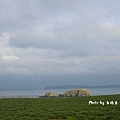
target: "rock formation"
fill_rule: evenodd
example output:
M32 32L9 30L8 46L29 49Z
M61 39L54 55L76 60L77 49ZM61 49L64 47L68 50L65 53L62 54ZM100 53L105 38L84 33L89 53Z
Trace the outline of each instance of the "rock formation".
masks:
M89 91L90 90L84 89L73 89L75 90L70 90L63 93L64 94L59 94L56 92L49 92L45 93L45 97L59 97L57 96L62 97L68 97L81 96L90 96L91 95Z
M64 94L62 95L67 96L72 96L70 97L79 96L90 96L90 94L89 90L85 89L74 89L76 90L71 90L64 92Z
M47 97L58 97L60 95L56 92L48 92L44 95Z

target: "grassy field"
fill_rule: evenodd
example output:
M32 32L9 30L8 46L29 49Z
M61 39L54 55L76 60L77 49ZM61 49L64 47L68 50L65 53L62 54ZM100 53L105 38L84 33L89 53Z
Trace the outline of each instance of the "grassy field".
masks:
M61 97L57 98L20 98L0 99L0 120L65 120L63 119L70 120L120 120L120 94L118 95L110 95L100 96L80 97L71 97L65 98ZM109 105L105 102L109 101ZM102 102L104 102L104 104L99 104ZM95 104L90 104L89 106L89 103L93 103Z

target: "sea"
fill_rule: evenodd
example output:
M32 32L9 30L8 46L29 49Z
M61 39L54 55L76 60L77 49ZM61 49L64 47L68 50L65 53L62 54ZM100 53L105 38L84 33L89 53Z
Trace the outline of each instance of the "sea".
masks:
M3 98L38 98L40 96L44 96L46 92L58 92L60 94L61 92L61 94L65 92L65 91L72 90L70 89L46 89L40 88L42 89L11 89L7 90L9 89L0 90L0 99ZM92 96L105 95L120 94L120 88L91 88L87 89L89 90Z

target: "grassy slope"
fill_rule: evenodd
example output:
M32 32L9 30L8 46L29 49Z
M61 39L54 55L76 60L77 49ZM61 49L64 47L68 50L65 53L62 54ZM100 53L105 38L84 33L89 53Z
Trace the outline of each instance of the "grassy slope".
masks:
M37 98L39 99L31 98L22 98L12 99L14 98L8 99L0 99L0 120L40 120L57 119L80 120L119 120L120 118L120 94L118 95L114 95L98 96L82 97L78 97L60 98ZM106 101L117 101L118 103L118 105L109 105L105 104L104 106L100 105L101 104L94 105L90 105L88 104L90 100L99 102L100 100L105 102L106 103Z

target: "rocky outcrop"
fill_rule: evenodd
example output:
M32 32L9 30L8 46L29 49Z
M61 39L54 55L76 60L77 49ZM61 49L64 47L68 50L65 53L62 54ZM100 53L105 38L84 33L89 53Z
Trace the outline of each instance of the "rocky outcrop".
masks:
M45 93L45 96L43 97L59 97L57 96L62 97L68 97L81 96L90 96L91 95L89 90L85 89L73 89L75 90L70 90L63 93L64 94L59 94L56 92L49 92Z
M44 95L47 97L58 97L60 95L56 92L48 92Z
M85 89L74 89L76 90L72 90L64 92L64 94L62 95L67 96L72 96L70 97L79 96L90 96L90 94L89 90Z

